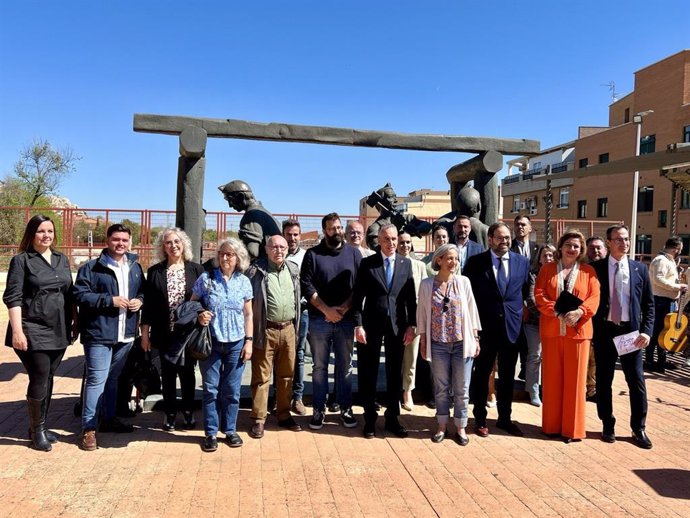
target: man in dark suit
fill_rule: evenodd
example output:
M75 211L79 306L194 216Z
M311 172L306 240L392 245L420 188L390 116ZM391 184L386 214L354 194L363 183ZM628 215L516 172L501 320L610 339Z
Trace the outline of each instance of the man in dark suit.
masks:
M614 337L636 331L640 332L634 343L638 350L620 356L621 365L629 389L631 412L630 424L635 442L641 448L650 449L652 444L645 431L647 408L646 386L643 371L643 350L649 344L654 322L654 302L649 274L645 264L626 258L630 248L628 229L625 225L615 225L606 230L607 244L610 252L606 258L592 263L601 285L599 309L593 318L596 374L597 412L603 424L602 442L615 443L615 421L612 402L612 386L616 362L619 356L613 341Z
M453 226L455 243L458 248L458 255L460 270L461 272L468 258L483 252L485 250L483 246L469 238L471 231L471 222L469 216L461 215L456 218Z
M534 266L538 260L538 254L539 246L536 241L532 241L530 236L532 232L531 219L526 215L517 215L514 219L513 229L514 235L514 239L509 250L525 257L529 260L531 266Z
M415 337L416 310L416 297L411 263L409 259L396 254L398 231L394 224L388 224L381 227L378 234L380 252L363 259L357 273L353 296L353 305L356 323L355 334L358 355L359 391L363 402L365 423L363 431L365 437L374 438L377 413L375 406L375 398L382 342L384 347L387 390L385 402L385 429L399 437L407 437L407 431L398 421L402 388L402 365L404 349Z
M475 432L481 437L487 437L489 432L486 423L487 412L486 407L489 378L494 362L498 359L497 403L498 415L496 426L513 435L521 436L523 431L511 420L513 385L518 349L516 343L521 331L524 294L528 284L529 263L527 259L509 250L511 242L510 229L505 223L499 222L490 226L488 230L489 250L469 258L462 273L470 279L482 326L481 339L481 350L474 362L474 372L471 379L470 394L474 404Z

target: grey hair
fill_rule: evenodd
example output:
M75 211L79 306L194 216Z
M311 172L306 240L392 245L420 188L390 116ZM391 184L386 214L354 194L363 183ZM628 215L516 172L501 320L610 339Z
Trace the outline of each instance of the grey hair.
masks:
M192 246L189 236L181 229L177 227L168 227L159 233L156 239L155 247L156 259L160 262L168 261L164 243L166 235L172 233L177 234L183 245L183 259L186 261L191 261L193 257Z
M454 244L448 243L441 246L434 252L432 257L431 264L433 269L438 270L437 263L437 259L444 257L449 251L453 250L459 255L458 247Z
M378 235L382 234L385 231L392 228L396 230L396 235L398 235L398 230L396 225L392 223L387 223L380 227L379 232L378 230Z
M243 243L238 238L230 237L218 242L217 251L220 251L223 247L227 247L234 251L237 257L237 259L235 271L243 272L247 270L250 264L248 251ZM218 255L217 252L213 260L213 264L215 267L219 267Z

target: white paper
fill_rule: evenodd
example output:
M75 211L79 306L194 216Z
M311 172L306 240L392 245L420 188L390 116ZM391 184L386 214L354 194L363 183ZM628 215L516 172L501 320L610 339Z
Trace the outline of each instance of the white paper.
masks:
M636 330L626 334L617 336L612 339L616 348L619 356L633 352L639 350L634 344L634 342L640 333Z

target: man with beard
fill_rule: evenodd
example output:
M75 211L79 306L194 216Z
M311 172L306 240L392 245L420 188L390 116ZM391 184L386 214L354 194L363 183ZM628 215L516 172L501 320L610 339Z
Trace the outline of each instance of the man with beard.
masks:
M313 382L313 417L309 424L310 429L317 430L323 427L328 389L328 367L330 352L334 351L336 385L338 389L337 397L341 412L340 420L345 427L353 428L358 424L352 413L352 382L351 375L354 329L355 325L352 309L352 293L362 256L358 250L344 243L341 221L338 213L329 213L322 218L323 240L316 246L306 252L301 269L301 280L302 294L308 302L309 318L309 339L314 361L312 376Z
M490 226L487 233L490 249L467 260L463 273L471 282L482 326L481 337L481 351L475 360L470 389L471 396L474 403L475 432L481 437L487 437L489 433L486 421L487 412L486 407L489 377L496 360L498 360L497 402L498 418L496 426L514 436L523 436L522 430L511 420L513 383L518 352L517 341L521 331L524 295L528 288L529 263L525 257L510 251L510 230L506 224L499 222Z
M596 370L596 365L594 347L594 341L592 340L590 347L586 386L586 400L592 402L596 402L596 380L595 376ZM587 263L592 263L605 257L607 253L606 246L603 239L597 235L589 237L586 241L586 257Z
M471 231L471 222L469 216L461 215L456 218L453 226L455 241L459 253L458 262L461 273L468 258L484 251L484 247L478 243L469 238Z

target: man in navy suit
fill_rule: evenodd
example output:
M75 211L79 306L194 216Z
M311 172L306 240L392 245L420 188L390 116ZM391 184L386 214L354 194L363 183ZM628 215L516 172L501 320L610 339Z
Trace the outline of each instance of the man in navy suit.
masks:
M654 303L650 279L647 268L644 264L626 258L630 248L628 229L626 225L615 225L608 228L606 234L609 254L606 258L592 263L601 285L599 308L593 318L596 374L597 412L603 424L602 442L615 443L615 421L612 402L612 385L618 353L613 342L614 337L636 331L640 332L634 343L636 350L620 356L621 365L629 389L631 413L630 424L634 440L639 447L646 449L652 448L652 444L645 431L647 408L646 386L643 371L643 351L649 343L654 323Z
M386 224L379 229L378 236L379 252L363 259L358 270L353 296L353 304L356 325L355 338L357 343L359 392L363 402L365 423L363 431L365 437L374 438L377 415L375 399L382 342L384 347L387 390L386 394L385 429L399 437L407 437L407 431L398 421L402 388L402 365L405 346L415 338L416 299L411 260L396 253L398 232L394 224Z
M489 250L469 258L462 273L470 279L482 326L481 337L481 350L474 362L474 372L471 379L470 394L474 404L475 432L481 437L487 437L489 432L486 423L487 412L486 407L489 377L494 363L498 358L498 379L496 383L498 419L495 425L513 435L522 436L522 431L511 419L514 374L518 353L517 343L522 324L524 294L528 284L529 262L526 258L510 251L511 239L510 229L505 223L499 222L489 226L488 233Z
M483 246L469 238L471 231L471 221L469 216L461 215L456 218L453 226L455 243L458 248L459 258L459 264L461 273L468 258L483 252L484 248Z

